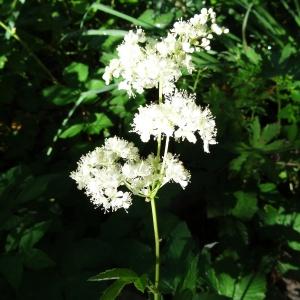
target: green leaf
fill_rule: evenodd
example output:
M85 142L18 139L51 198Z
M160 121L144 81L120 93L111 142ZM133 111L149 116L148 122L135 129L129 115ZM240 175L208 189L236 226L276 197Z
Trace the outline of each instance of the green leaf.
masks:
M230 170L238 172L240 171L243 165L247 160L249 156L249 153L243 152L245 153L243 153L239 156L236 158L232 160L231 159L230 166Z
M112 300L116 299L119 294L120 294L122 290L128 283L128 282L121 280L117 280L107 288L104 292L101 297L101 300Z
M275 152L280 150L284 148L285 146L285 141L283 140L277 140L269 144L264 146L263 149L264 151L269 152Z
M298 132L298 127L296 123L294 123L290 125L285 127L287 134L287 136L290 142L292 142L297 138Z
M95 113L94 115L96 119L95 121L87 125L86 129L84 130L89 134L99 134L102 130L107 128L113 126L113 124L111 120L103 113Z
M177 259L181 256L184 249L186 245L191 237L191 234L185 222L180 222L171 233L170 235L171 241L168 251L168 257L169 257L173 259Z
M280 132L280 125L277 123L273 123L275 124L269 124L263 128L263 129L260 140L262 144L266 144L268 143L277 136Z
M72 62L71 64L64 69L64 74L70 81L70 76L72 79L72 75L75 75L77 80L77 81L82 82L86 81L87 77L88 79L89 70L88 66L84 64L77 62Z
M95 10L99 10L112 15L130 22L135 25L150 29L151 28L153 28L154 27L150 24L141 20L139 20L128 15L120 12L111 8L111 7L98 3L94 3L91 5L91 9Z
M43 268L51 267L55 265L54 261L44 252L42 250L33 248L29 250L24 253L24 264L29 268L36 270L45 269Z
M253 121L250 126L251 132L251 136L250 143L253 147L257 147L261 144L260 143L261 128L260 123L258 117L256 117Z
M264 208L263 212L261 214L263 220L266 225L275 225L277 221L278 215L279 214L277 209L270 205L265 205Z
M262 58L261 57L253 48L247 47L247 50L246 48L245 53L249 60L256 65L260 62Z
M1 55L0 58L0 70L3 69L7 61L7 57L3 55Z
M143 275L134 280L134 283L133 281L135 288L136 286L136 289L143 293L144 293L145 290L148 285L148 278L146 274L143 274Z
M261 192L264 193L268 193L276 191L276 185L273 183L262 183L264 184L259 184L259 186L258 186Z
M25 251L29 251L45 234L49 227L49 222L44 222L36 223L33 227L26 229L20 240L19 246L21 250Z
M281 64L285 61L293 54L297 52L296 48L289 43L287 44L286 44L282 50L281 55L279 60L279 64Z
M183 280L180 286L180 291L189 290L195 292L198 284L199 276L198 268L199 256L197 255L192 257L191 258L187 264L187 271L182 278Z
M280 273L282 274L286 273L290 271L299 271L299 265L296 264L298 263L293 264L291 263L287 263L279 261L277 265L277 267Z
M220 273L222 274L218 274L217 278L218 282L218 293L225 296L230 297L232 297L234 293L235 287L235 279L230 276L231 275L224 273Z
M97 275L90 278L89 277L89 281L103 281L108 280L121 279L124 281L128 281L132 282L136 279L139 278L137 274L133 271L129 269L123 268L116 268L108 270L107 270Z
M66 105L73 102L77 100L78 96L78 92L73 90L75 89L67 88L64 86L58 85L54 85L44 89L42 93L46 100L50 102L60 106L62 105Z
M172 12L167 12L169 13L162 14L155 18L155 26L159 28L166 28L172 21L174 16Z
M300 102L300 92L299 90L295 90L291 92L291 96L292 100L296 102Z
M254 194L246 193L242 191L238 191L234 193L234 196L237 200L235 206L232 210L232 215L233 215L238 218L245 220L247 220L251 219L258 209L256 196Z
M44 194L47 190L49 184L54 177L55 179L55 175L51 174L46 174L48 175L43 175L33 178L28 179L28 180L24 185L16 200L18 202L24 203L29 201L36 200Z
M154 26L155 15L155 11L152 9L146 9L138 18L138 20L144 22L148 24L151 24L151 26Z
M264 276L260 274L252 274L242 278L237 284L235 287L235 291L234 295L233 300L261 300L265 299L266 287L266 280Z
M68 138L74 137L75 136L79 134L85 128L84 124L74 124L62 132L59 136L59 137L63 139Z

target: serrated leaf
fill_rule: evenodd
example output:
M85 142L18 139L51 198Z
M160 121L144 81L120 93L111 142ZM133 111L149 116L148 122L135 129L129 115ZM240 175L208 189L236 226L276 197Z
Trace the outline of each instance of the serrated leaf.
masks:
M261 60L262 59L260 55L258 54L257 53L253 48L247 47L247 50L246 48L245 53L249 60L253 63L257 65Z
M285 141L283 140L278 140L276 141L275 141L269 144L264 146L263 149L264 151L268 152L272 152L280 150L284 148L285 146Z
M101 131L102 130L107 128L113 126L113 124L111 120L103 113L95 113L94 115L96 119L94 122L88 124L85 130L88 134L99 134Z
M246 193L242 191L238 191L234 193L234 197L238 200L237 201L234 208L232 209L231 213L236 217L244 220L248 220L251 219L258 209L256 196L254 194Z
M128 283L128 282L121 280L117 280L107 288L104 292L101 297L101 300L112 300L116 299L119 294L120 294L122 290Z
M68 138L69 138L73 137L77 135L82 131L84 130L84 124L74 124L62 132L59 136L59 137L63 139Z
M268 143L277 136L280 132L280 125L276 123L272 124L269 124L263 128L260 140L262 144L266 144Z
M135 288L136 286L136 289L143 293L144 293L145 290L148 284L148 278L146 274L143 274L143 275L134 280L134 283L133 281Z
M279 261L277 265L278 271L282 274L283 274L290 271L299 271L299 266L295 264L289 263L287 263Z
M139 278L137 274L133 271L129 269L123 268L115 268L113 269L107 270L99 274L88 279L90 281L100 281L111 280L120 279L132 282L136 279Z
M71 76L75 76L76 80L80 82L84 82L88 78L89 70L88 66L84 64L77 62L72 62L71 64L67 66L64 70L64 73L65 77L69 78Z
M279 64L281 64L285 61L293 54L297 52L296 48L289 43L287 44L286 44L282 50L281 55L279 60Z
M257 147L261 144L260 143L261 128L260 123L258 117L256 117L253 121L250 126L251 130L251 136L250 143L253 147Z
M230 168L230 170L239 172L241 169L243 165L247 160L249 156L249 154L245 152L243 153L239 156L236 158L232 160L231 160L229 168Z

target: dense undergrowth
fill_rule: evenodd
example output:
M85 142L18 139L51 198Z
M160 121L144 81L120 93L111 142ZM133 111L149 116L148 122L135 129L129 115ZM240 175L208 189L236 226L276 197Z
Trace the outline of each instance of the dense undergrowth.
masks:
M0 289L1 299L73 299L98 299L107 286L103 283L87 282L88 278L108 268L117 267L131 268L140 274L153 272L153 246L151 212L142 200L136 199L130 211L105 214L100 210L95 210L84 195L78 191L69 176L81 154L102 144L104 137L119 135L140 145L146 155L149 149L130 133L130 123L137 107L145 102L144 95L129 99L125 92L117 91L114 84L106 86L101 78L106 64L114 55L115 48L129 29L140 26L154 35L161 35L178 17L188 18L205 6L201 1L140 1L135 0L105 1L4 1L0 2L0 151L1 155L0 196ZM209 155L203 153L201 144L192 147L187 143L169 145L173 151L181 154L181 158L192 173L192 184L183 192L174 185L162 191L158 205L160 223L163 273L160 287L165 299L207 300L230 299L238 300L287 299L297 292L294 288L300 285L299 258L300 238L299 170L300 61L300 5L299 1L284 1L211 0L204 4L217 10L220 22L230 29L230 33L214 42L214 51L196 53L193 58L197 70L192 76L182 77L179 86L197 94L198 104L209 106L215 116L218 130L218 142ZM147 299L147 294L138 293L129 285L122 293L119 299ZM146 99L155 99L156 94L149 91Z

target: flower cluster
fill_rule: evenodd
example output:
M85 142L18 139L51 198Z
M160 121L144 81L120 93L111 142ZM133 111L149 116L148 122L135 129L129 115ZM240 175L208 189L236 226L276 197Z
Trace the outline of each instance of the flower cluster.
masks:
M171 181L179 183L184 189L190 178L189 172L184 169L182 162L172 155L168 154L164 170L161 169L161 164L157 158L151 153L145 160L141 159L138 153L138 149L131 143L117 137L107 138L102 147L99 147L85 155L81 157L76 171L71 173L71 178L77 182L79 189L84 189L86 193L91 199L92 203L96 206L102 206L105 211L115 211L120 208L128 209L132 202L132 194L148 198L152 187L156 182L160 182L161 186ZM124 192L122 188L129 188L130 192Z
M196 15L188 21L177 21L166 37L160 40L156 40L152 38L147 38L143 30L139 29L132 31L125 35L123 43L117 49L118 57L111 60L110 64L106 67L103 77L107 85L114 78L121 78L119 85L119 89L126 90L129 96L134 96L136 92L139 94L143 93L145 89L161 86L163 94L167 95L173 92L175 88L175 82L182 76L182 68L185 68L191 74L194 68L192 61L191 53L203 49L210 50L210 41L213 37L213 33L220 34L228 32L228 29L222 28L217 25L215 12L211 9L207 9L203 8L200 14Z
M209 152L209 145L216 144L216 128L214 119L208 107L203 108L197 105L195 95L176 89L175 83L181 76L182 67L191 73L194 68L192 63L191 52L210 49L210 41L213 37L213 33L217 34L228 33L227 29L219 27L216 23L216 15L212 9L202 9L200 13L189 20L176 22L165 38L158 40L147 38L143 30L130 31L124 38L123 42L117 49L118 57L112 60L105 70L103 77L107 84L114 78L120 78L119 89L125 89L130 97L137 93L142 93L146 89L155 87L160 89L159 103L154 103L139 108L133 119L132 131L140 135L142 142L148 142L152 136L158 140L157 155L151 154L145 159L141 158L137 148L131 143L116 137L106 139L104 145L85 155L79 160L77 170L71 173L71 177L77 182L79 190L83 188L95 206L102 206L105 211L114 211L120 208L128 209L132 202L132 194L153 200L159 189L168 182L176 182L184 189L190 181L190 174L184 167L178 157L168 152L168 144L171 137L176 141L187 140L195 144L198 136L202 139L205 152ZM166 137L165 148L163 158L160 157L161 137Z
M198 133L203 141L205 152L209 152L209 144L216 144L215 136L217 132L214 119L208 107L203 109L195 103L195 95L190 95L183 91L176 90L173 94L166 96L166 100L164 103L156 104L154 103L144 107L140 107L134 117L133 122L133 131L139 134L143 142L148 142L151 135L156 139L162 134L169 137L173 137L177 140L181 139L182 140L186 139L190 142L195 143L197 140L195 133Z

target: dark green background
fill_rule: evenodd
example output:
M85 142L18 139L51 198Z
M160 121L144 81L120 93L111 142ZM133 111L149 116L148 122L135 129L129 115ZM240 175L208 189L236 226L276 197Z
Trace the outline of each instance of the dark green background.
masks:
M187 19L204 7L201 1L143 1L131 0L105 1L101 3L111 8L105 9L96 1L59 1L51 0L29 1L12 1L0 0L0 173L0 299L45 300L100 299L107 283L87 282L88 278L108 268L119 267L131 268L139 274L148 273L152 279L154 258L151 207L141 199L136 199L127 213L123 211L104 215L100 209L94 209L86 197L69 177L79 157L102 142L105 137L117 135L137 143L146 156L153 148L153 144L142 144L134 133L129 133L131 120L139 105L157 98L157 91L153 90L129 100L124 92L117 91L114 84L105 87L102 77L105 66L114 55L116 47L121 41L124 33L138 25L143 25L146 32L159 37L180 17ZM211 147L211 154L204 154L201 142L194 145L186 143L171 144L171 151L178 154L192 174L192 181L185 191L172 184L162 191L158 202L162 255L162 273L161 290L165 299L190 300L205 300L232 299L236 300L291 299L294 286L300 285L299 260L300 242L299 177L300 44L300 2L296 0L261 1L239 0L211 1L205 5L214 7L218 16L218 22L230 29L230 34L214 39L211 53L203 52L194 54L196 70L193 75L183 76L177 86L197 93L197 104L209 106L215 116L218 130L218 145ZM136 292L132 286L127 286L120 299L147 299L147 294Z

